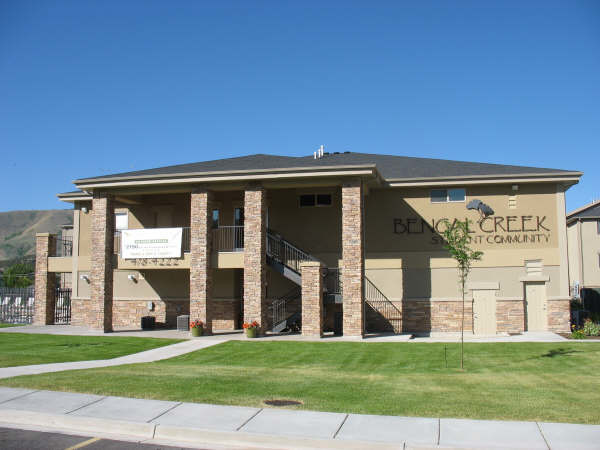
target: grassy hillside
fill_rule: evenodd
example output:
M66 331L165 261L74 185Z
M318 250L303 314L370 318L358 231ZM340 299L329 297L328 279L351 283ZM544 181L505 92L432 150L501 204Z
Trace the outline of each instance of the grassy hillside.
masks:
M38 232L46 232L55 233L59 232L61 225L73 223L73 214L72 210L31 210L29 211L18 211L0 212L0 260L8 260L35 253L35 234Z

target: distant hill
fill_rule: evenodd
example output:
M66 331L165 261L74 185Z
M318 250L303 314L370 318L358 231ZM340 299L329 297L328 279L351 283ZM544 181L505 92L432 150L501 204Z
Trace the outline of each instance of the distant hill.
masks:
M0 212L0 261L10 260L24 256L31 256L35 254L35 233L42 232L58 233L63 224L73 224L73 209L68 210L40 210L18 211Z

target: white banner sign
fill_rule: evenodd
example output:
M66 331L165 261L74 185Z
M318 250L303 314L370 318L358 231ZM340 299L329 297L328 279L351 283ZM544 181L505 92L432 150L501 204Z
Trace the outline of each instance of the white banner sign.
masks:
M125 259L166 258L180 258L182 255L182 228L155 228L153 229L130 229L121 231L121 257Z

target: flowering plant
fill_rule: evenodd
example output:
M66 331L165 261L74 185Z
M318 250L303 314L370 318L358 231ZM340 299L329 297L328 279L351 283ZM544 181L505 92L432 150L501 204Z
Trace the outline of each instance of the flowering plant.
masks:
M190 321L190 328L203 328L204 325L202 321L200 320Z
M243 323L243 328L246 329L250 329L259 328L259 323L256 321L252 321L254 322L247 323Z

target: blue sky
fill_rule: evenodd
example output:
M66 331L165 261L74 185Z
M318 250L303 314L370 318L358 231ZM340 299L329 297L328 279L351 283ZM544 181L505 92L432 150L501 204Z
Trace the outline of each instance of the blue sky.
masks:
M323 143L328 151L355 151L582 170L586 173L581 182L566 193L568 210L600 197L600 1L451 1L383 2L323 1L274 2L252 1L47 1L0 1L0 139L3 191L0 210L66 208L54 195L71 189L74 178L254 153L309 155Z

